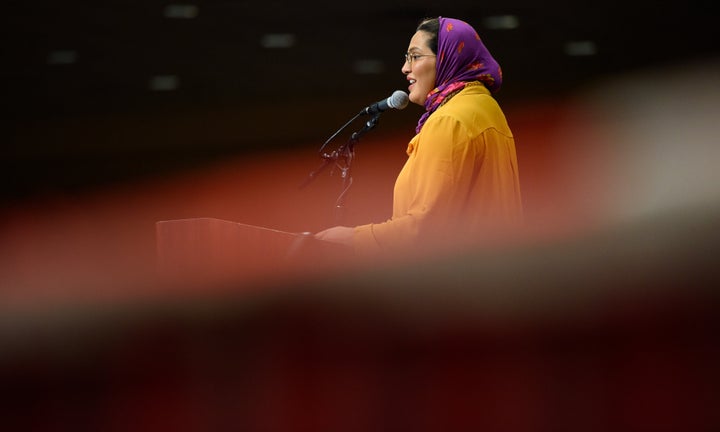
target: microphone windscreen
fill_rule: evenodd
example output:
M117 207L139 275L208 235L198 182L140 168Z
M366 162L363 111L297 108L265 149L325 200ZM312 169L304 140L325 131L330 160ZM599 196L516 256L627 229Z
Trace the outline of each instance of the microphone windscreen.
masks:
M408 105L409 99L408 95L404 92L400 90L396 90L387 101L389 107L396 109L404 109Z

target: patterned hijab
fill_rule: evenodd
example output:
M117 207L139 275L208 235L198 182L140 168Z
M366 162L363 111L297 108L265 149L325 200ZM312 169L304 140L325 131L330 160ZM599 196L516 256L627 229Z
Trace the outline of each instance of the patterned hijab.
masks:
M464 88L467 83L475 81L480 81L493 93L498 91L502 83L502 72L500 67L482 42L477 32L468 23L456 19L439 17L438 48L436 64L436 87L428 95L425 105L426 112L421 117L416 128L418 134L426 120L442 103L449 95Z

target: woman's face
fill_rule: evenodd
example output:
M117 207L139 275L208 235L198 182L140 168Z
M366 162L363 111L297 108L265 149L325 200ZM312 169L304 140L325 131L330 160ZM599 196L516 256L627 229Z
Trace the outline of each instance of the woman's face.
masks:
M423 106L427 98L429 92L435 88L436 68L436 58L427 43L430 38L430 34L424 31L419 31L414 34L411 40L408 48L406 60L402 68L402 70L410 84L408 88L409 92L409 100L414 103Z

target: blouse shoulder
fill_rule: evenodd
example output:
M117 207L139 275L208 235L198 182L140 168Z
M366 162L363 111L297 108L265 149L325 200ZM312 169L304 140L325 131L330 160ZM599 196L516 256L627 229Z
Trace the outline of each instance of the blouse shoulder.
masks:
M512 136L504 114L496 100L484 86L468 86L439 108L428 119L427 123L432 124L441 119L457 121L461 125L472 135L478 135L489 129L495 129L508 136Z

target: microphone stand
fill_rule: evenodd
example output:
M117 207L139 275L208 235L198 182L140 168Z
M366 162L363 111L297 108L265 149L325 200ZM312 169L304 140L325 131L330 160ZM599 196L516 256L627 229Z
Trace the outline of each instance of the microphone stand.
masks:
M319 151L324 162L318 168L311 172L309 176L301 186L302 189L313 180L325 169L332 164L339 170L342 181L342 190L336 201L335 210L336 223L340 224L344 215L346 195L352 185L351 168L355 153L354 149L361 136L376 126L379 120L381 113L377 113L370 119L365 124L361 129L353 133L347 143L343 144L332 152L328 153L322 153L326 146L343 130L363 113L363 111L355 116L331 136L321 147Z

